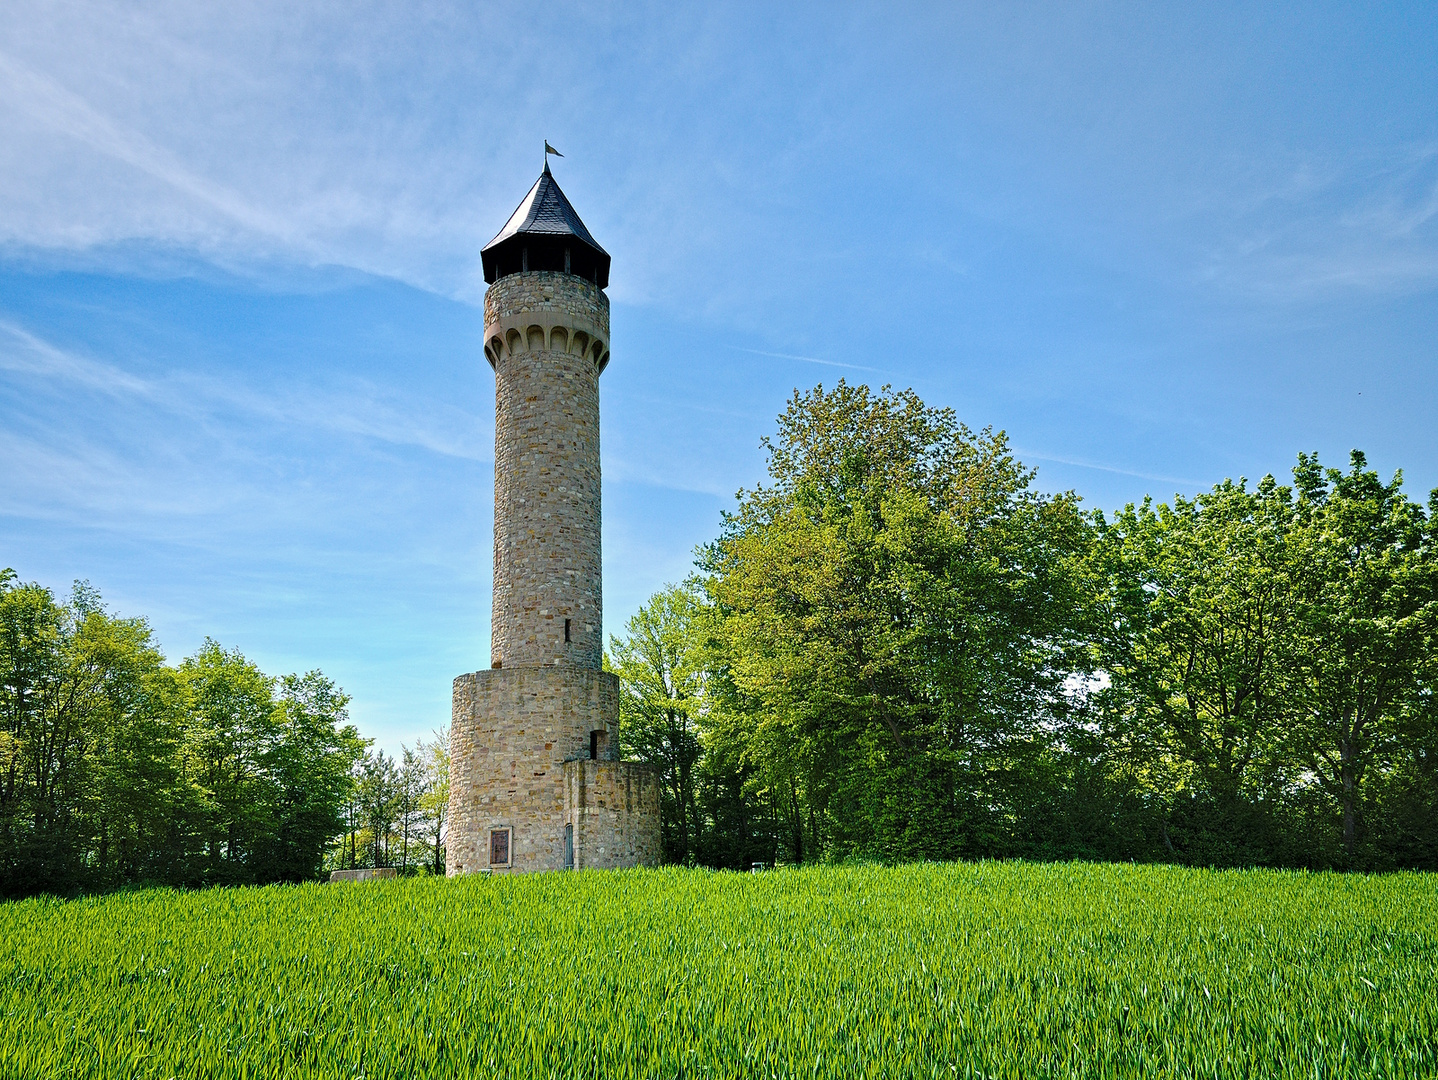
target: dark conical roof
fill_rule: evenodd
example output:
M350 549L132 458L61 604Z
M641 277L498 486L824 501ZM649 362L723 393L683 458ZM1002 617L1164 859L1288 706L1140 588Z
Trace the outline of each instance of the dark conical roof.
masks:
M523 269L564 269L593 281L601 288L607 287L611 257L594 239L553 177L546 162L543 172L501 230L481 251L485 281L491 283L499 277ZM571 259L562 266L555 264L561 249L569 253Z

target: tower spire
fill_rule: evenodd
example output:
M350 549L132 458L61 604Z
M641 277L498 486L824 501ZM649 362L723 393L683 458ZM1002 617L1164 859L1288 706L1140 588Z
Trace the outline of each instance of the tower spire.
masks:
M481 251L484 280L491 285L505 275L530 270L554 270L575 274L604 289L609 284L610 256L596 241L558 185L548 167L547 154L544 170L498 234Z

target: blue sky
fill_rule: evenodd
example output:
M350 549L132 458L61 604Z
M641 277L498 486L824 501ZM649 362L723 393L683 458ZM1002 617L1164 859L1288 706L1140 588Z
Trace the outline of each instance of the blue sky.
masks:
M1004 428L1046 491L1071 488L1100 509L1289 469L1301 449L1340 465L1355 446L1421 498L1438 483L1438 13L1434 4L1053 5L69 4L18 2L0 11L0 565L60 590L86 577L119 613L147 615L172 660L213 636L277 673L320 667L350 691L358 724L391 750L447 721L452 676L488 665L494 378L481 357L481 250L537 176L544 138L565 152L554 173L593 233L612 254L613 360L602 379L606 630L614 631L655 588L682 577L736 491L762 476L761 439L793 390L844 379L909 387L976 427Z

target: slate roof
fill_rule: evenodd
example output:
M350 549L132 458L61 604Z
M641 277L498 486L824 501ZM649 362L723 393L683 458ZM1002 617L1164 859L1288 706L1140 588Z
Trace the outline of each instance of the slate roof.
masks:
M544 171L501 230L482 250L488 252L510 238L522 234L535 234L547 236L573 236L601 255L607 254L591 235L553 177L546 162Z

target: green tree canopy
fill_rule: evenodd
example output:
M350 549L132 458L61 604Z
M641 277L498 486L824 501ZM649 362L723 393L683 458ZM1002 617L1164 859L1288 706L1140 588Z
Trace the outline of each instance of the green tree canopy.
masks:
M1409 744L1427 742L1426 723L1431 723L1434 679L1438 671L1438 540L1433 519L1402 493L1401 472L1385 485L1356 450L1348 473L1322 468L1315 456L1301 455L1294 473L1297 492L1291 565L1293 610L1287 691L1293 708L1292 743L1298 757L1339 806L1345 859L1356 864L1365 778L1375 766L1390 769ZM1429 503L1438 514L1437 491Z
M792 814L796 858L806 830L810 846L940 857L975 849L992 820L997 787L1032 754L1037 736L1069 709L1068 681L1089 662L1083 635L1081 564L1088 532L1073 495L1042 496L1031 489L1032 474L1013 458L1003 433L969 431L946 409L929 409L910 391L873 393L841 382L834 390L795 394L768 444L770 484L745 492L708 560L712 596L722 614L732 681L754 706L744 752L762 767Z
M22 585L8 569L0 576L0 894L65 893L135 882L195 885L305 879L318 873L326 842L340 829L339 811L348 793L350 763L363 753L363 743L345 717L346 696L319 672L273 680L242 655L209 641L177 667L167 665L144 620L120 618L106 611L96 591L81 581L64 603L38 584Z

